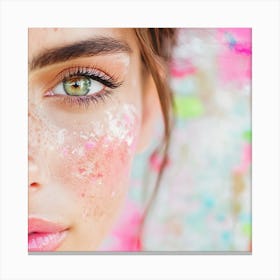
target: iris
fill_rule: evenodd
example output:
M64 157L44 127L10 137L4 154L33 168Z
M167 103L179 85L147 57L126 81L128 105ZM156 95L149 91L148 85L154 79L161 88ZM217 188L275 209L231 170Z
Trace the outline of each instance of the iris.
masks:
M75 76L77 77L72 77L67 79L64 81L63 82L63 87L67 95L74 96L83 96L88 94L90 90L91 84L91 79L87 77L81 76Z

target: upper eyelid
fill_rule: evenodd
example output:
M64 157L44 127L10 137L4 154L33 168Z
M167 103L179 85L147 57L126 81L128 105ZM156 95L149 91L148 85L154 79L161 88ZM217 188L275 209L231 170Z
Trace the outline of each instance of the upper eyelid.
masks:
M68 67L62 70L56 75L54 79L62 81L64 78L68 78L68 77L81 75L92 74L99 74L104 75L109 78L112 78L111 75L110 75L104 71L97 68L98 67L78 66L70 66L72 67Z

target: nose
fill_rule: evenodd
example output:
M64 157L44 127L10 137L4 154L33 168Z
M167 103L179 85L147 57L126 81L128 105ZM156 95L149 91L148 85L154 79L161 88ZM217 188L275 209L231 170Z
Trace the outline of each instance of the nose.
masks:
M41 185L42 187L42 179L40 174L40 170L38 165L32 157L33 156L28 156L28 173L29 189L38 189Z
M40 164L40 153L41 155L40 148L40 123L37 118L36 118L30 113L28 113L28 173L29 189L35 190L42 186L43 182L42 169L41 171Z

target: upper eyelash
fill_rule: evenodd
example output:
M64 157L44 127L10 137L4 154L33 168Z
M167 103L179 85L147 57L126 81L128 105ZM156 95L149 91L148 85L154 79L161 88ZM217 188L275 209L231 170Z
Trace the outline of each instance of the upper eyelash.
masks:
M58 75L59 77L60 82L62 82L68 79L69 78L77 76L85 76L97 81L108 87L112 89L114 89L122 85L122 82L117 82L117 79L108 75L102 71L99 70L94 68L86 67L74 67L63 71Z

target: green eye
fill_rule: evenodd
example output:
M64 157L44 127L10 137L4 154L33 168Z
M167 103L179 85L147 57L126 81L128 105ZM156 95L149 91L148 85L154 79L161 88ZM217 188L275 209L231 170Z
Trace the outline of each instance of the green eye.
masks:
M74 96L83 96L88 94L90 90L91 86L91 79L87 77L83 76L74 76L76 77L69 78L64 81L63 82L63 87L67 95Z
M83 75L79 74L78 75L74 75L72 76L66 77L54 87L51 91L52 95L66 95L66 96L75 98L76 97L81 97L81 98L85 96L94 95L101 92L105 89L106 86L101 82L87 75Z

